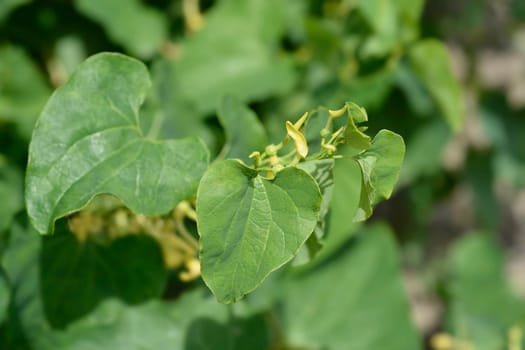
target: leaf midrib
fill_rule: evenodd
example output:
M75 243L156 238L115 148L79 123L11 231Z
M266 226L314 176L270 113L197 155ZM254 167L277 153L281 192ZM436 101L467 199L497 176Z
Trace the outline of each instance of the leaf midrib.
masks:
M253 186L252 197L250 201L250 206L248 212L248 216L246 217L244 226L242 231L241 238L240 247L238 255L242 257L244 250L246 239L245 240L248 224L254 211L253 209L252 211L256 190L261 187L258 187L257 184L265 188L262 178L261 180L258 176L251 180ZM234 290L235 282L237 278L237 271L240 264L240 258L235 265L232 278L232 290ZM266 191L262 191L264 195L265 193L267 205L271 208ZM265 231L268 232L271 225L271 220ZM258 263L258 270L261 265L261 260ZM267 244L268 234L267 236L266 242ZM265 246L266 249L266 243Z

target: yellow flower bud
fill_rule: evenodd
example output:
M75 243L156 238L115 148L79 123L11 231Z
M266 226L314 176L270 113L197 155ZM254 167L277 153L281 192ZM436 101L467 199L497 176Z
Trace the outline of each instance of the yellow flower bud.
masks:
M308 152L308 147L307 142L305 137L295 126L295 125L288 121L286 123L287 135L294 141L296 150L298 155L304 158L307 156Z

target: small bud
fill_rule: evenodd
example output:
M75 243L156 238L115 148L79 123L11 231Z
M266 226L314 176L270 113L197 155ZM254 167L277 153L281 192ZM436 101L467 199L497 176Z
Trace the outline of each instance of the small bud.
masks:
M324 128L320 131L320 133L321 137L325 138L330 132L328 129Z
M346 105L340 109L336 110L328 110L330 117L330 118L334 119L339 117L343 115L346 111L347 107Z
M276 145L272 144L270 144L265 148L265 152L268 156L272 156L276 155L276 154L278 150Z

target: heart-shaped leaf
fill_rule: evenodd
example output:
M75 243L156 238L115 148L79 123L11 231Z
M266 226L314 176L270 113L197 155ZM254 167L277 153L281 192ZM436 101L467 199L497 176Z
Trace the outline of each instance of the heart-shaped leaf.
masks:
M394 190L403 161L405 152L405 145L401 136L388 130L383 129L378 132L374 138L370 148L356 157L362 173L362 184L360 204L354 218L355 222L364 220L370 216L372 212L372 207L381 201L389 198Z
M202 178L197 196L198 227L201 240L201 262L203 279L221 303L235 302L254 289L265 279L267 275L293 258L314 229L317 223L321 202L320 190L313 178L302 170L293 167L287 168L277 174L274 180L264 179L254 170L234 160L226 160L217 163L211 167Z
M196 138L160 141L151 139L144 135L140 127L139 109L151 84L146 67L140 61L118 54L103 53L92 57L85 61L71 77L69 81L52 95L37 122L30 145L26 184L26 197L28 212L36 229L42 233L52 232L54 220L84 207L92 197L99 193L110 193L119 197L134 211L145 214L160 214L168 211L182 200L194 195L200 178L206 169L209 155L204 144Z

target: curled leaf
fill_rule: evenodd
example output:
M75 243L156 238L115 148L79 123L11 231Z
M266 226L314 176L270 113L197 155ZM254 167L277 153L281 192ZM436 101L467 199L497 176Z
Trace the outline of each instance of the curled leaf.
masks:
M305 137L295 126L295 125L288 121L286 123L287 135L294 141L296 150L299 155L303 158L307 157L308 151L308 147L307 142Z
M360 123L366 122L368 118L366 111L361 107L353 103L348 103L347 101L346 105L348 116L348 124L345 133L345 137L346 141L350 146L359 150L365 150L371 147L371 138L363 132L364 130L357 125Z

